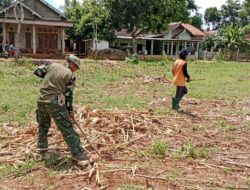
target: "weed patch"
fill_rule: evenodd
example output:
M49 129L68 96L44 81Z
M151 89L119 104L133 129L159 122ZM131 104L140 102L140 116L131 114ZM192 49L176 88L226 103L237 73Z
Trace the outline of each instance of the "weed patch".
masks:
M177 150L172 152L171 157L178 160L179 159L188 158L192 159L203 158L208 158L215 150L214 148L203 146L205 147L197 147L191 142L187 142L189 143L185 143Z
M159 141L155 141L157 142L153 142L148 149L148 153L155 156L160 156L158 157L164 158L166 156L166 152L168 147L168 144L165 142Z
M0 179L1 179L7 176L12 175L16 176L16 177L25 175L29 172L39 167L39 163L31 159L25 161L24 162L19 164L14 167L13 165L5 164L1 164L0 167Z

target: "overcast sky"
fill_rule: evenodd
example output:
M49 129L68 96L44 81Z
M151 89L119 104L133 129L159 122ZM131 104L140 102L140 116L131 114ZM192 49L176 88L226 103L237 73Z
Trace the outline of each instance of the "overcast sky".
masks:
M219 10L222 4L225 4L226 0L195 0L195 2L198 6L199 8L200 6L199 12L203 14L204 14L204 13L206 9L206 8L210 7L214 7L216 6ZM57 8L61 5L63 5L64 0L45 0L48 2L52 5ZM243 2L243 0L239 0L242 2Z

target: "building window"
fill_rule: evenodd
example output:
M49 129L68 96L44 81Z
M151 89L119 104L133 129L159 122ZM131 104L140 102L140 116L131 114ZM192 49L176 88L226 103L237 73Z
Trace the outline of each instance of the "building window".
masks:
M58 35L56 34L43 33L39 33L38 36L38 44L39 42L38 47L40 49L58 49Z
M25 33L26 47L27 48L31 48L31 33Z

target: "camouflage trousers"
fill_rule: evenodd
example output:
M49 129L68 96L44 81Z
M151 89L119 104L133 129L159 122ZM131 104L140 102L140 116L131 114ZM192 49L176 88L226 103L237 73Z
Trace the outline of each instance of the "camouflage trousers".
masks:
M39 123L38 130L38 148L44 149L48 148L48 133L49 129L51 126L51 117L55 122L70 150L73 157L74 157L80 154L83 154L84 152L83 148L81 146L80 138L79 136L74 129L71 121L69 117L68 112L65 106L62 106L58 104L58 99L56 98L49 103L42 103L38 102L38 109L36 110L38 125Z

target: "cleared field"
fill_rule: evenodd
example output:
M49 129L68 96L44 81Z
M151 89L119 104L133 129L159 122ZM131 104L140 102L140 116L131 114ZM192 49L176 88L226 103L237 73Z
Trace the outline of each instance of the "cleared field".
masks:
M83 65L81 70L77 74L77 86L75 92L75 108L79 122L95 146L101 153L103 160L98 161L94 168L89 167L84 169L80 168L70 160L70 156L60 134L53 124L50 133L50 152L44 161L38 161L36 150L36 127L35 118L36 100L41 80L34 76L33 72L36 66L26 63L18 65L6 60L0 60L0 115L0 148L0 188L7 189L17 189L21 187L28 189L82 189L86 188L95 189L118 189L122 190L155 189L244 189L250 188L250 128L250 63L206 62L188 62L189 73L194 80L188 85L189 93L181 103L184 112L174 112L171 108L171 97L174 93L175 89L168 80L172 78L171 73L172 65L162 62L141 63L137 65L132 65L119 62L113 62L82 60ZM83 143L88 151L95 153L82 136Z

